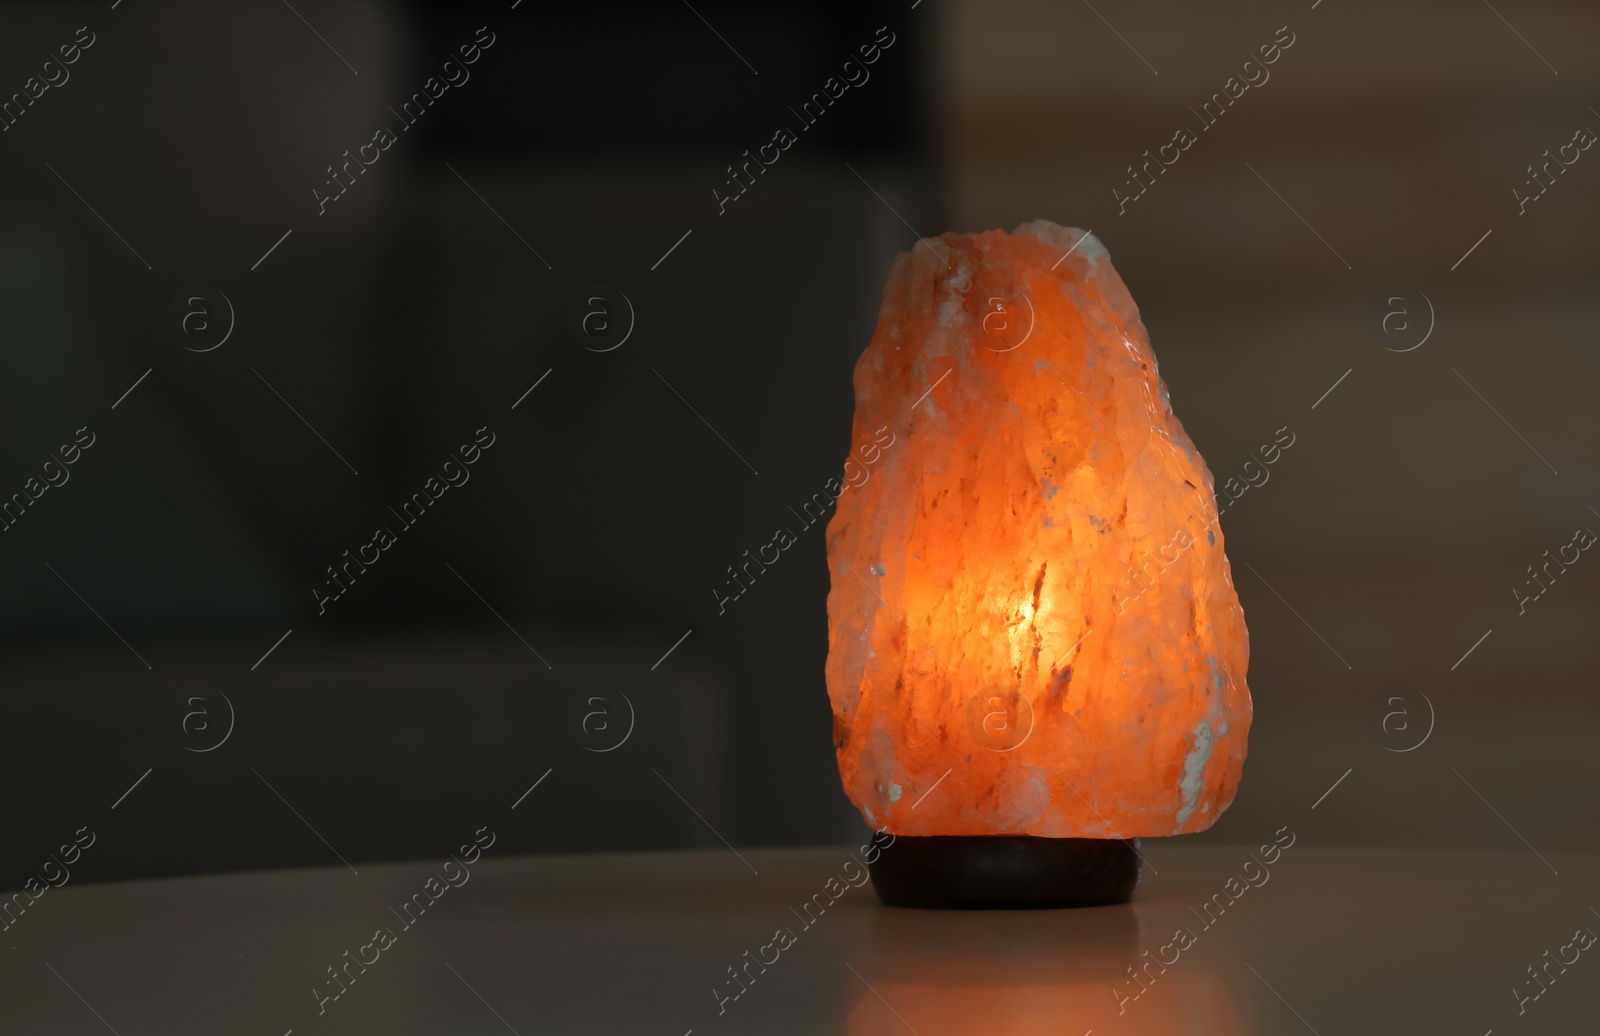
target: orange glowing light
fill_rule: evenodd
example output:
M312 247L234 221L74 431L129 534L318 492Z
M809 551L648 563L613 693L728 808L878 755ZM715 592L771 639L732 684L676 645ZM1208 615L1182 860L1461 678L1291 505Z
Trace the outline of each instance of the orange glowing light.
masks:
M877 329L856 367L852 451L867 447L886 425L898 437L871 480L842 494L827 533L830 574L828 682L838 760L846 791L871 826L906 835L1020 835L1125 838L1194 832L1209 827L1233 800L1245 756L1252 707L1247 686L1248 636L1223 547L1211 474L1173 413L1136 307L1101 243L1084 232L1038 220L1015 230L927 239L897 259L888 279Z

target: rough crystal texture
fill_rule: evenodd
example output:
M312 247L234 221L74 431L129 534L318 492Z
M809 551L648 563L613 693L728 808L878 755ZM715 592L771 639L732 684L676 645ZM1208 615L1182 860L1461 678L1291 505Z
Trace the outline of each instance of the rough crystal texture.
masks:
M1016 229L922 240L892 266L874 338L856 365L852 457L865 475L841 494L826 537L830 571L828 683L839 766L846 791L871 826L906 835L1024 834L1053 837L1138 837L1203 831L1230 805L1241 774L1252 710L1245 678L1249 641L1217 524L1212 476L1173 413L1135 304L1099 241L1082 231L1039 220Z

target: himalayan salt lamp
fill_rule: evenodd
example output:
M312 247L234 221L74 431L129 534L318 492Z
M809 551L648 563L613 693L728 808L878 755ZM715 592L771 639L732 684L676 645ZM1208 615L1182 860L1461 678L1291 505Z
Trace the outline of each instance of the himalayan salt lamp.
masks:
M1016 229L919 241L891 269L874 337L856 365L852 451L873 464L871 479L840 497L826 535L830 576L828 681L839 767L846 792L870 826L896 835L871 870L880 899L895 905L963 907L1068 906L1127 901L1139 879L1138 838L1203 831L1232 803L1245 756L1252 705L1245 681L1249 641L1216 520L1213 478L1174 414L1136 307L1101 243L1083 231L1037 220Z

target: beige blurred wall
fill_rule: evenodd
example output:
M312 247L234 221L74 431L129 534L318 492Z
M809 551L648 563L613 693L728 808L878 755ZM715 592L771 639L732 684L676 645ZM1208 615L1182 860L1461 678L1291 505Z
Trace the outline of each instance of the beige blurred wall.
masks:
M1422 4L1212 5L952 0L924 7L937 26L932 82L938 103L946 229L983 230L1042 217L1095 230L1140 304L1177 411L1219 478L1233 471L1280 426L1293 428L1297 445L1222 520L1251 633L1255 728L1239 799L1210 837L1248 839L1287 823L1321 841L1485 846L1526 851L1508 824L1543 852L1600 848L1598 653L1600 562L1585 555L1521 615L1512 598L1530 566L1585 524L1600 533L1595 394L1600 385L1594 230L1600 223L1600 148L1586 151L1520 216L1512 192L1541 154L1600 124L1596 52L1600 11L1580 3ZM1285 25L1294 44L1121 215L1113 198L1130 164L1198 121L1196 109ZM1367 304L1399 287L1424 293L1434 306L1434 333L1419 349L1395 353L1368 330ZM1430 738L1410 752L1389 751L1379 737L1378 695L1430 700L1437 720ZM1350 775L1312 812L1311 805L1345 772ZM1454 270L1450 268L1488 230L1491 235Z

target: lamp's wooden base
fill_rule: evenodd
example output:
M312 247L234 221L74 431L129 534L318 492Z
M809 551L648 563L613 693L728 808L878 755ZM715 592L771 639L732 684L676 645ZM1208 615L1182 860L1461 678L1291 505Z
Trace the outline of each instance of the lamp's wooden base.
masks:
M872 884L883 904L894 906L939 909L1034 909L1094 906L1129 902L1138 883L1141 867L1137 839L1051 838L1027 836L900 836L869 865Z

